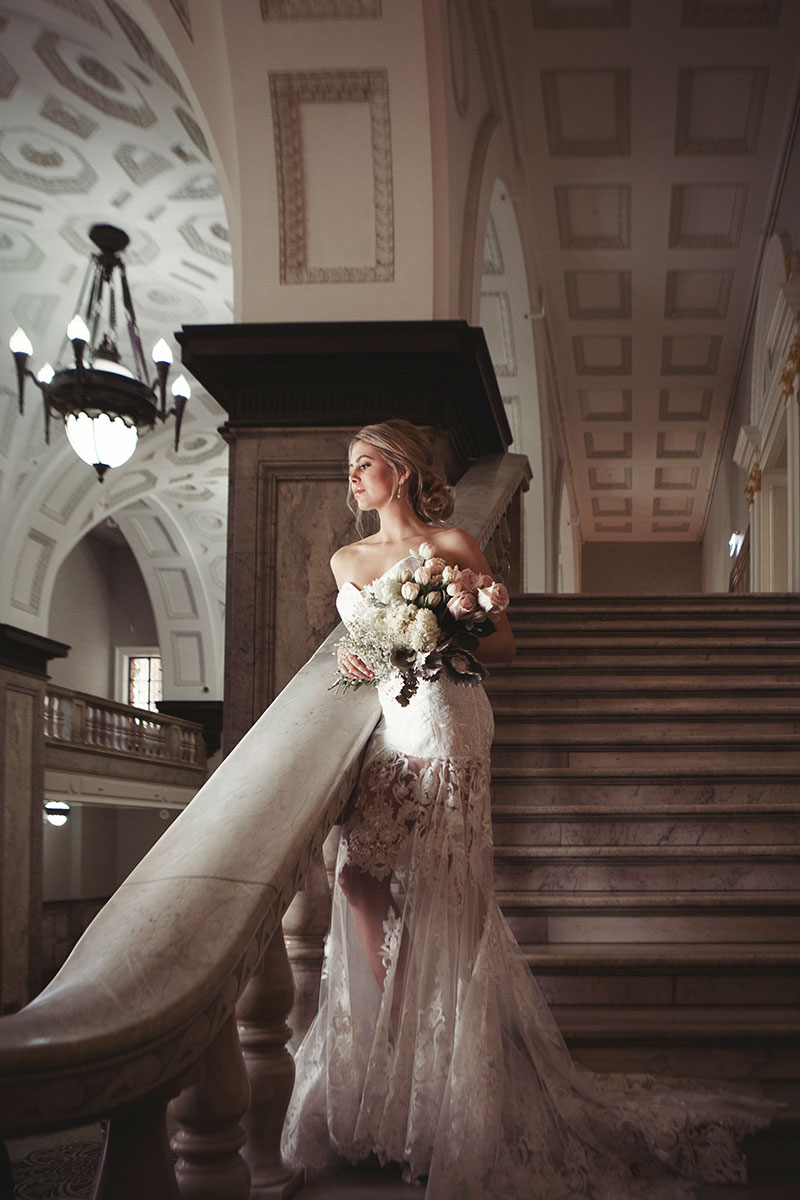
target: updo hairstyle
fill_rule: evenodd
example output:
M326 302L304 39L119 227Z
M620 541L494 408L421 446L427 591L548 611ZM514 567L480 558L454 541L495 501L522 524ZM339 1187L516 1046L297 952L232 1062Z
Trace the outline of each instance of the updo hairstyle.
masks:
M358 431L351 443L362 441L376 448L391 466L397 490L402 470L408 468L409 474L404 486L414 512L423 521L432 525L443 525L454 511L455 491L433 468L433 452L429 439L421 429L405 419L394 418L383 422L369 425ZM357 516L361 515L351 491L348 493L348 506Z

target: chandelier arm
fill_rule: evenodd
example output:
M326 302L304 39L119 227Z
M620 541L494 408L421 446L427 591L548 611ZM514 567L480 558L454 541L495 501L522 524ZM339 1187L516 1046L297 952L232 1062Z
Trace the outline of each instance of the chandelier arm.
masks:
M174 447L176 454L178 450L180 434L184 412L188 398L184 396L179 396L175 398L175 404L165 416L175 415L175 432Z
M17 351L12 353L14 354L17 378L19 412L21 416L24 412L24 395L25 379L27 375L38 384L36 378L27 366L29 355L22 351Z
M119 266L122 289L123 303L127 317L127 323L129 335L133 352L136 371L142 381L147 381L147 370L141 341L124 263L119 259Z

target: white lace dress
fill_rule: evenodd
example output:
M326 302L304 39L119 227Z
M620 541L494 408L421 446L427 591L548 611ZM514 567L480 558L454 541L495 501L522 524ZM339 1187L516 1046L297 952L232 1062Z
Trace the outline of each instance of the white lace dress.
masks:
M296 1080L283 1134L282 1151L287 1163L312 1169L368 1157L404 1164L406 1179L426 1182L428 1200L557 1200L680 1197L694 1194L689 1180L743 1182L746 1173L734 1139L768 1122L775 1108L750 1090L641 1076L597 1075L575 1065L494 895L489 777L493 716L483 686L467 687L442 678L422 683L406 708L397 704L392 685L381 687L382 719L370 741L342 831L337 872L351 862L378 879L391 879L397 911L387 913L381 952L387 972L383 991L370 970L339 883L334 888L331 930L327 941L318 1014L296 1056ZM346 584L337 602L345 623L363 601L357 588ZM402 1009L396 1030L390 1016L394 988L402 987ZM398 972L401 936L406 946Z

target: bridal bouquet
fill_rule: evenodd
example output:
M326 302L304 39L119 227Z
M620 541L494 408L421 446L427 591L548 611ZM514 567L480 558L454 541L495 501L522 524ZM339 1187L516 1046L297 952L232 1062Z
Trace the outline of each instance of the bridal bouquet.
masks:
M346 634L337 645L337 651L355 654L374 671L375 680L354 680L340 673L334 687L359 687L363 682L377 683L397 676L401 685L396 700L405 707L416 691L420 680L436 680L443 671L456 682L474 685L486 676L485 668L473 657L480 638L494 633L496 617L508 606L509 598L505 587L488 575L446 564L429 543L424 543L398 565L363 590L364 602Z

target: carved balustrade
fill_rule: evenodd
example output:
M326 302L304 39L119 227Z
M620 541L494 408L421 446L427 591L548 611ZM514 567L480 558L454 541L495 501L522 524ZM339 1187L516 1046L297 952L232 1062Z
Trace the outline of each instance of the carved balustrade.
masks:
M194 723L57 686L48 683L45 699L45 742L52 745L59 744L108 755L136 758L152 762L201 768L206 767L206 753L201 727Z

